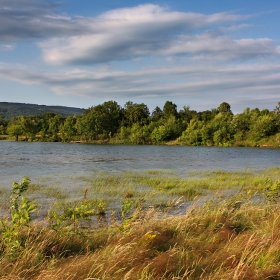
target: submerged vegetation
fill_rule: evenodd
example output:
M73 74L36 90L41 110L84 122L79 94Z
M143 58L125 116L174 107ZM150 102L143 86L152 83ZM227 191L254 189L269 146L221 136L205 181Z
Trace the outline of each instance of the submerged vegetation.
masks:
M58 188L38 184L33 185L26 176L21 183L14 183L9 195L4 188L0 194L7 197L9 205L1 219L0 228L0 279L82 279L132 279L163 279L280 279L280 207L279 203L280 179L280 168L271 168L257 173L249 170L236 172L212 171L192 172L183 179L170 171L124 172L113 174L95 173L92 178L79 176L78 180L84 180L87 184L85 189L77 190L74 198L69 191L64 195L55 196ZM46 211L41 211L45 206L40 205L47 192L50 201Z
M266 109L254 109L246 108L242 113L233 115L230 104L222 102L217 108L200 112L191 109L188 105L178 112L177 105L167 100L163 108L156 107L151 114L148 108L144 103L138 104L130 101L126 102L123 108L116 101L108 101L84 110L81 116L64 116L53 113L46 113L34 116L17 116L8 121L0 116L0 139L10 137L16 140L33 141L54 141L123 144L163 144L219 146L244 146L279 147L280 141L280 101L273 111Z

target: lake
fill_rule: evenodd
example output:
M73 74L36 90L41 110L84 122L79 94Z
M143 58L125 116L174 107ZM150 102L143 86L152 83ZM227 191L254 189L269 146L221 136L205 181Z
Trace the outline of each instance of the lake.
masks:
M12 181L21 181L23 176L29 176L34 183L45 178L45 180L54 180L58 183L66 182L74 176L85 175L91 176L94 171L115 172L126 170L136 171L147 170L163 169L175 171L179 176L187 176L190 171L216 170L233 171L248 169L253 170L257 170L271 167L280 166L280 149L209 147L168 146L130 145L102 145L57 143L35 142L33 143L25 142L0 141L0 167L1 165L0 182L0 186L11 186Z

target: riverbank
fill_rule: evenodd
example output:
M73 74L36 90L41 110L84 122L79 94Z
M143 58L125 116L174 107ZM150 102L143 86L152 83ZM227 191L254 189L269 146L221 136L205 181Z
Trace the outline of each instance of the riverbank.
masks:
M113 145L154 145L180 146L192 146L223 147L249 147L272 148L280 148L280 133L269 137L254 141L250 140L228 142L224 143L220 143L216 146L213 142L209 142L207 145L198 144L200 145L190 145L183 143L178 140L167 141L156 143L147 142L139 143L134 143L129 141L116 139L114 138L94 140L79 140L81 139L65 141L60 140L46 139L42 141L40 135L33 139L30 139L26 137L19 137L18 141L38 142L66 142L74 144L89 144L104 145L108 144ZM4 140L15 141L15 140L7 135L0 135L0 140Z
M280 168L272 168L256 173L247 171L239 172L223 172L219 171L197 172L190 174L192 178L180 179L169 172L150 171L144 174L127 173L122 175L111 176L103 174L92 181L92 187L84 192L74 203L60 203L68 197L55 192L57 200L62 200L55 208L53 203L47 217L36 222L32 222L20 227L17 235L4 229L3 225L18 230L2 218L1 232L0 279L67 279L80 280L88 279L150 279L160 280L165 279L278 279L280 268L280 213L279 198L280 180ZM107 212L109 197L117 198L122 201L120 208L120 220L116 219L117 210ZM40 186L30 184L26 193L30 200L34 199L34 193L41 192ZM160 192L166 195L165 203L156 200ZM96 223L90 226L86 220L93 215ZM111 223L103 223L104 211ZM100 202L107 201L107 206ZM174 196L182 199L174 200ZM50 189L45 193L51 194ZM205 198L207 193L212 195ZM184 208L183 203L189 206Z

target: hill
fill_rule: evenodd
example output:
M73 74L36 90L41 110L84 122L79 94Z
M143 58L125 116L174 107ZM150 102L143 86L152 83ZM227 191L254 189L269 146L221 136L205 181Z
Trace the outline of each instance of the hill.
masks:
M44 113L51 112L57 114L61 114L62 116L81 115L84 109L72 107L58 106L37 105L37 104L16 103L8 102L0 102L0 116L2 116L7 120L9 120L14 117L17 116L24 115L22 116L37 115Z

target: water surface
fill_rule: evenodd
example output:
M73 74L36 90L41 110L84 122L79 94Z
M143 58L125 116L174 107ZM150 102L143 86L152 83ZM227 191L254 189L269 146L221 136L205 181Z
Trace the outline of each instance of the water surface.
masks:
M187 176L190 171L218 170L233 171L248 169L253 170L263 169L269 167L280 166L280 149L241 148L209 147L169 146L131 145L102 145L80 144L58 143L34 142L35 143L24 142L0 141L0 185L11 185L11 181L20 181L23 176L29 176L33 182L45 178L51 178L57 181L61 181L74 176L91 176L93 171L116 172L125 170L138 171L144 170L165 169L174 171L180 176Z

